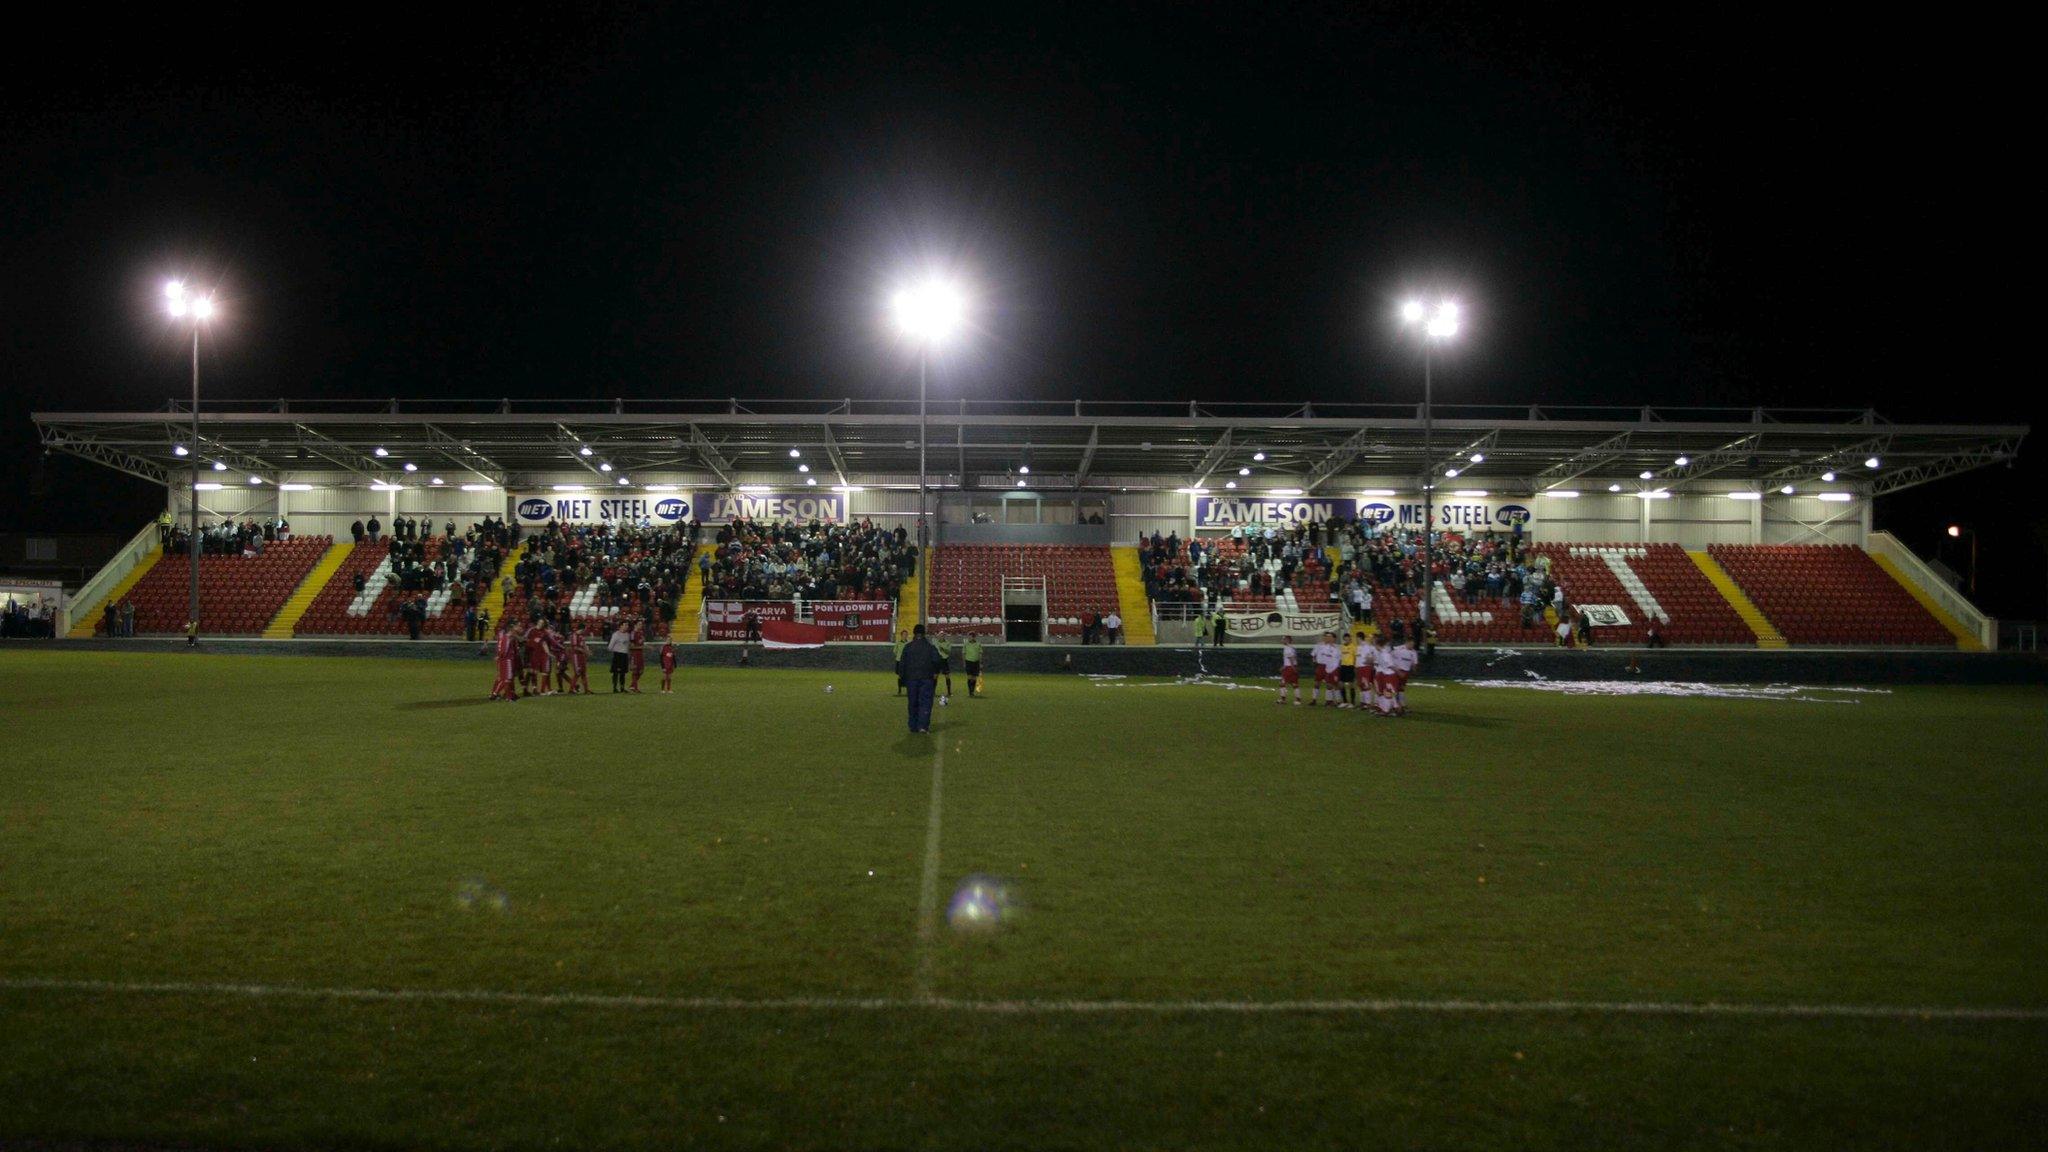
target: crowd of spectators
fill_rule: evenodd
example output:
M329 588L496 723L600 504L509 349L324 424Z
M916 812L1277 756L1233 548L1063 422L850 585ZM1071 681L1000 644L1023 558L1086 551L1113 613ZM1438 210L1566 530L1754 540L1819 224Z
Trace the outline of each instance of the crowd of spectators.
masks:
M0 638L50 638L54 636L56 616L52 606L47 600L41 598L25 601L10 596L0 614ZM132 605L127 618L132 622Z
M200 547L202 555L241 556L249 557L260 556L268 544L291 539L290 523L281 517L262 521L227 518L214 525L200 525ZM189 555L191 548L191 532L185 521L167 522L168 516L159 519L159 532L165 551L170 554Z
M1301 601L1339 600L1353 619L1370 619L1375 598L1389 593L1413 599L1422 593L1425 545L1421 530L1339 519L1305 524L1239 527L1226 536L1182 540L1177 533L1139 538L1138 548L1147 591L1155 602L1214 609L1231 600L1272 597L1290 587ZM1540 620L1547 606L1566 616L1564 591L1551 575L1547 559L1527 556L1522 532L1489 529L1475 533L1441 532L1435 534L1434 576L1462 603L1490 600L1516 606L1524 628Z
M647 621L660 620L665 628L674 622L679 600L689 581L689 560L701 531L701 523L659 528L647 523L564 524L556 521L528 538L525 550L504 578L523 594L529 620L548 620L564 631L573 626L570 602L580 590L591 589L595 613L608 617L631 615Z
M715 551L698 561L706 599L787 600L896 599L903 583L916 570L917 550L905 529L885 530L866 520L850 525L736 520L718 531Z

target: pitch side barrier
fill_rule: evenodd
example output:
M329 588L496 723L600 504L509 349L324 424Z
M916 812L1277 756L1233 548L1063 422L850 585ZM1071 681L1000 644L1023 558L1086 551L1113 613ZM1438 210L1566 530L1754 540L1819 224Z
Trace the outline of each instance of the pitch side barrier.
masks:
M1488 680L1524 678L1554 680L1654 680L1714 683L1896 684L2048 684L2048 656L2035 652L1970 653L1936 649L1651 650L1636 648L1565 650L1537 646L1522 648L1440 648L1418 672L1422 680ZM1016 674L1276 678L1278 651L1269 647L1204 649L1124 646L990 645L985 658L991 676ZM401 639L268 641L253 639L206 639L196 651L209 656L245 654L432 659L475 663L484 676L493 653L487 645L455 640L413 642ZM748 668L886 672L893 666L889 647L878 644L832 644L819 649L781 650L747 647L745 664ZM181 639L144 638L127 640L13 641L7 650L30 650L43 643L55 651L189 652ZM679 667L741 667L743 646L734 642L677 645Z

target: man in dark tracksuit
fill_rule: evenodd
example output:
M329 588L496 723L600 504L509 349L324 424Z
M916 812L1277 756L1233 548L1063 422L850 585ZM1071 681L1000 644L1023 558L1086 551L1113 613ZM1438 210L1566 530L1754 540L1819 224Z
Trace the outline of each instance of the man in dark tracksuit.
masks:
M901 676L907 687L909 728L912 733L929 733L936 680L942 668L942 658L937 648L926 638L924 625L914 627L913 638L904 648L900 660Z

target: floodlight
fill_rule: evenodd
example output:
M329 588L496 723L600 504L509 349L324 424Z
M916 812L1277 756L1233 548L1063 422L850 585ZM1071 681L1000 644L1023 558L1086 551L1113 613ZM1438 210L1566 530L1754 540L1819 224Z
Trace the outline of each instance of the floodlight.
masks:
M1249 476L1252 470L1248 467L1241 467L1238 471L1238 475L1243 476Z
M792 448L788 451L791 458L797 458L801 456L800 450L796 448Z
M219 472L227 470L227 466L224 462L216 460L212 465L214 471Z
M255 475L250 475L247 479L247 483L253 486L263 484L262 477Z
M440 477L436 476L431 478L430 483L433 486L443 486L444 480Z
M613 471L613 466L608 462L601 462L599 466L599 470L604 473L609 473Z
M1821 479L1824 482L1834 482L1836 479L1836 473L1830 470L1822 474Z
M1425 306L1418 300L1409 300L1402 305L1401 312L1402 321L1407 324L1413 324L1421 321L1425 314Z
M387 458L389 454L386 448L380 446L373 449L373 453L377 458Z
M1237 483L1234 481L1227 481L1224 488L1232 490L1237 489Z
M183 444L174 446L174 454L179 457L184 457L189 455L189 451Z
M1781 494L1787 495L1791 495L1795 493L1795 488L1791 485L1786 485L1780 488Z
M409 473L418 471L416 463L408 461L404 465L404 470Z
M1952 538L1959 538L1962 532L1961 526L1952 525L1947 528L1947 534Z
M1686 467L1689 463L1689 457L1682 455L1675 459L1675 465L1679 467Z
M1865 467L1871 469L1876 469L1880 467L1881 462L1878 457L1874 456L1865 459L1864 463Z
M1470 462L1474 464L1482 463L1485 458L1483 453L1473 453L1470 457Z
M937 344L949 336L963 322L966 310L964 299L956 287L939 279L929 279L920 284L899 289L892 298L891 304L897 326L903 334L927 344Z
M194 318L201 321L209 320L215 312L215 305L211 295L198 298L192 302L191 309Z
M1266 454L1262 451L1254 452L1252 459L1256 462L1262 462L1266 460Z
M1554 498L1571 499L1578 498L1581 494L1576 490L1552 490L1542 494Z
M807 464L800 464L798 469L800 473L810 473L810 466Z
M1639 479L1646 481L1652 479L1654 475L1652 471L1646 470L1639 474Z

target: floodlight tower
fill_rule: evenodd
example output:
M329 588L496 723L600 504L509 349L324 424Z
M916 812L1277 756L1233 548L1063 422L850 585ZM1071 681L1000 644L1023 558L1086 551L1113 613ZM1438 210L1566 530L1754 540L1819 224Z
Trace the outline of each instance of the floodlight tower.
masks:
M917 345L918 361L919 468L918 535L920 573L918 600L918 622L925 622L928 599L930 524L927 471L927 378L931 353L960 327L966 312L964 296L952 283L936 277L896 290L890 301L897 330Z
M1402 304L1401 319L1404 327L1417 331L1422 339L1425 393L1423 406L1425 469L1423 476L1425 557L1424 583L1419 619L1426 628L1431 618L1432 598L1435 586L1433 504L1435 465L1433 457L1433 354L1435 346L1457 337L1461 326L1460 305L1453 299L1445 298L1432 307L1415 298ZM1418 647L1425 638L1417 636Z
M167 311L173 320L191 329L192 434L188 452L192 465L190 496L190 515L191 527L188 549L190 557L190 577L187 634L189 645L197 646L200 618L200 577L201 531L199 507L199 482L201 459L199 423L199 342L201 332L217 312L212 293L202 295L189 291L183 280L171 280L163 287Z

